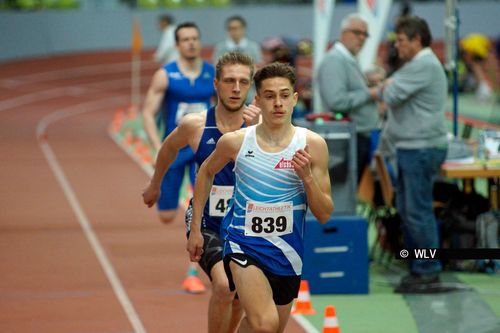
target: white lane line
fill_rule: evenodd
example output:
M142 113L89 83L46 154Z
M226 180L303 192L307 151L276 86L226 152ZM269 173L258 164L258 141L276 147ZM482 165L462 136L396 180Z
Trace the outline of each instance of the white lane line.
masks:
M42 139L45 137L47 129L49 125L64 118L74 116L83 113L96 111L101 110L105 107L110 107L117 104L124 103L127 95L123 95L117 96L103 98L66 107L52 112L46 115L41 119L37 125L36 130L37 138Z
M105 89L113 89L129 87L129 80L125 79L117 79L115 80L107 80L103 82L94 82L70 86L71 87L65 86L53 88L26 94L0 101L0 112L43 101L63 96L73 96L77 97L88 93L101 92ZM141 85L149 82L149 78L141 78Z
M292 315L292 318L295 319L298 324L308 333L320 333L311 323L311 322L306 319L303 315L297 315Z
M86 76L90 76L98 74L107 74L119 72L130 72L131 68L131 62L121 62L123 63L105 64L99 64L69 68L65 68L49 71L41 72L2 79L0 79L0 85L6 88L14 88L26 84L30 84L46 82L54 80L71 78L72 77L76 77L80 78ZM141 67L146 70L158 68L159 66L156 62L148 60L148 61L141 61Z
M126 74L130 71L131 65L130 61L116 64L99 64L67 69L61 69L15 77L11 77L4 79L0 79L0 86L7 88L16 88L23 84L33 84L51 80L66 79L72 76L82 77L85 76L99 74L122 73ZM93 89L98 89L95 91L101 91L105 88L109 89L116 88L129 87L130 83L127 76L127 79L106 80L105 82L94 82L77 85L58 87L30 93L4 100L0 100L0 112L33 103L58 97L62 95L79 96ZM144 68L156 68L159 66L153 61L143 61ZM141 77L140 85L149 83L150 77Z
M96 235L85 213L80 204L78 199L45 136L48 126L52 123L61 119L86 112L98 111L116 104L124 100L124 96L118 97L113 97L84 103L54 112L45 117L38 123L36 131L41 149L47 161L77 218L78 221L107 278L129 321L133 328L135 333L146 333L146 331L115 270L104 249Z
M11 98L0 102L0 112L11 109L17 108L21 106L54 98L75 93L76 91L69 87L60 87L52 89L40 91Z

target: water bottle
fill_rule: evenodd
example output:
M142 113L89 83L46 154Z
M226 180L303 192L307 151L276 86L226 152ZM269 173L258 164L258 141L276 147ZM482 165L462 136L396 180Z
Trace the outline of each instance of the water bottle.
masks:
M482 131L479 135L478 141L477 152L477 157L478 161L482 162L486 160L486 154L485 139L485 135Z

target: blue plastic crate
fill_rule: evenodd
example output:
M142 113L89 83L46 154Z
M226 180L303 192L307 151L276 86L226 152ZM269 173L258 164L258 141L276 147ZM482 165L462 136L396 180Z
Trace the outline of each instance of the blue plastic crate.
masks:
M306 222L304 240L304 264L302 278L308 281L311 294L368 294L368 267L369 263L367 237L367 221L363 218L355 216L341 216L333 217L324 225L320 224L310 215Z

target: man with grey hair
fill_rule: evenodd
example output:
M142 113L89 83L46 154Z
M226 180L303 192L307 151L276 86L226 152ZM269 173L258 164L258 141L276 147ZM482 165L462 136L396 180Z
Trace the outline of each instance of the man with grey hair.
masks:
M358 183L365 168L369 163L371 132L376 127L378 119L377 108L375 102L378 98L377 89L368 87L366 79L359 66L356 57L369 36L367 22L358 14L351 14L342 19L340 38L325 56L320 65L318 73L318 84L322 101L328 110L334 113L341 113L351 119L356 125L357 139L357 153Z
M388 120L386 124L387 136L395 146L398 169L398 176L396 190L396 207L402 219L405 248L411 251L417 248L438 248L440 244L438 225L433 208L433 185L447 152L447 133L445 115L445 110L447 95L447 79L441 63L430 47L433 38L428 25L424 19L414 16L407 16L399 19L396 25L396 46L399 57L404 63L381 88L380 96L389 107ZM412 259L408 261L410 274L403 277L394 291L401 293L430 293L446 291L440 284L441 261L434 259Z

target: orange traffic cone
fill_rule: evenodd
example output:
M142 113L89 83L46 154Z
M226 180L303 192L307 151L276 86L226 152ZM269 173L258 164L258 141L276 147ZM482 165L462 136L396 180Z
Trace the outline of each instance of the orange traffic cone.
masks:
M323 333L340 333L340 329L338 324L338 320L336 316L336 310L334 306L330 305L325 308L325 315L323 327Z
M298 297L295 303L295 307L293 311L292 310L292 314L313 315L317 312L315 310L312 306L311 300L310 299L310 295L308 283L306 280L302 280L300 284L300 287Z
M130 105L127 111L127 115L128 119L133 120L135 120L137 118L138 112L138 107L134 105Z
M144 144L143 144L141 140L136 140L134 144L134 152L136 156L140 157L143 155L146 148Z
M150 153L146 151L141 155L142 161L143 163L147 165L152 165L153 163L153 159Z
M139 139L138 138L134 144L134 153L141 161L142 162L146 164L150 164L152 162L152 158L150 154L149 147L141 140Z
M124 143L128 146L130 146L132 145L134 140L132 131L129 127L127 130L126 128L123 139Z
M113 119L110 128L113 133L117 133L119 132L121 128L125 117L124 114L125 113L123 109L117 109L114 115L113 114Z
M195 267L191 266L190 267L188 271L187 276L182 285L182 288L189 293L197 294L202 293L206 291L206 289L201 280L198 276L198 272Z

